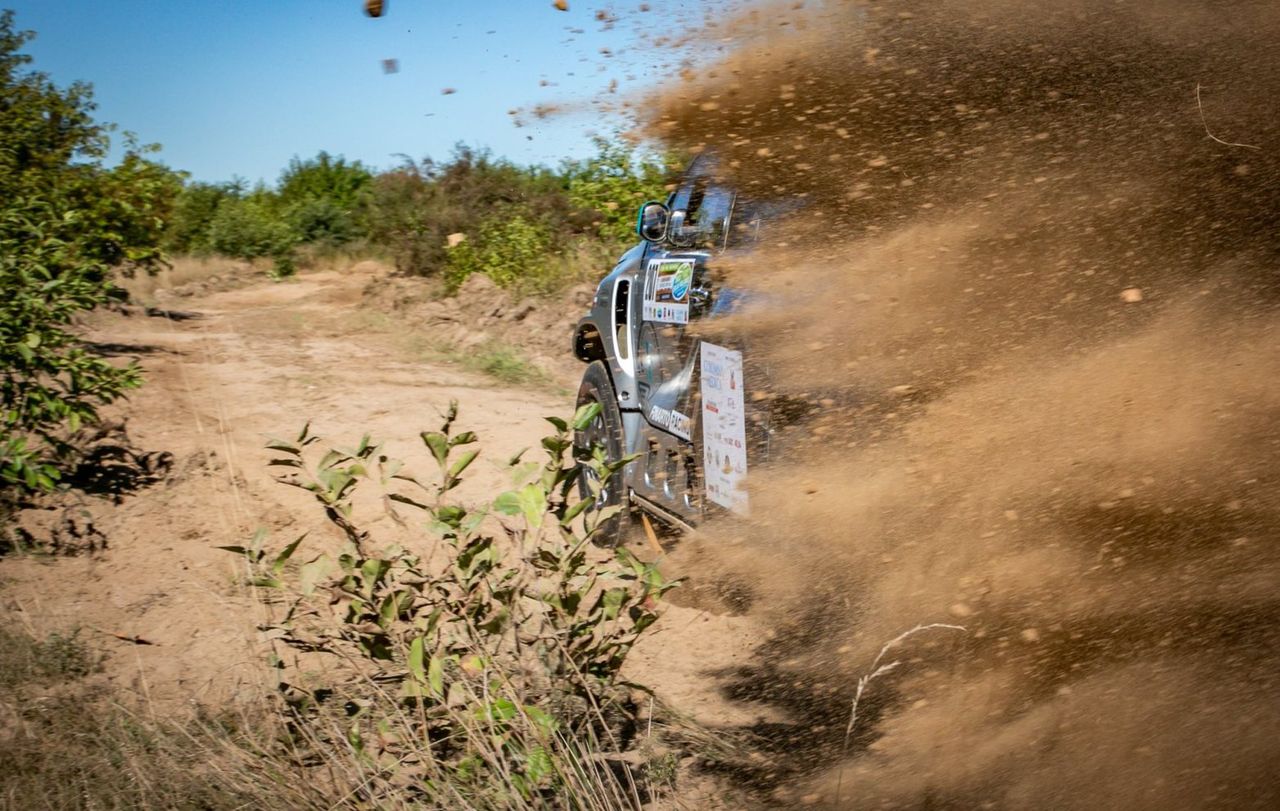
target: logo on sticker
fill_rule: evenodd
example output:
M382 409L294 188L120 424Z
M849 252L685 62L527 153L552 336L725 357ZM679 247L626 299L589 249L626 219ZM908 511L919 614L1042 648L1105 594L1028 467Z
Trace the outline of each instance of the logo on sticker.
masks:
M684 301L688 294L692 280L693 272L693 268L692 264L683 264L676 271L671 280L671 294L674 301Z

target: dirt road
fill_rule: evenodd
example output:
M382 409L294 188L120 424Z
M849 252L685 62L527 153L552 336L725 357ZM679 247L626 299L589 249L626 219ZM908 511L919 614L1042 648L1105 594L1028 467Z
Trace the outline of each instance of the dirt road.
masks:
M137 358L145 369L146 385L114 414L125 419L132 444L145 451L173 453L173 467L163 481L122 496L120 504L94 499L83 504L97 532L93 550L59 560L17 556L0 559L1 596L39 631L79 629L109 653L103 678L160 706L252 700L274 682L256 626L262 610L246 591L237 557L216 547L243 544L262 528L277 548L303 532L325 533L324 521L304 493L273 482L264 443L271 437L292 436L309 420L313 432L337 444L353 443L367 432L418 472L432 472L417 432L434 427L451 399L459 401L461 427L479 433L484 451L458 493L463 500L489 498L509 486L504 460L546 434L545 415L565 415L573 409L572 379L515 388L441 361L420 325L400 322L370 307L360 292L383 269L366 262L352 271L308 274L281 284L258 278L231 290L178 298L160 291L152 315L101 315L94 323L90 338L115 356ZM715 723L748 720L745 714L718 697L714 674L747 657L754 637L750 620L687 605L671 607L665 620L633 657L633 678L662 687L664 697L699 718ZM38 530L63 518L52 512L27 518Z

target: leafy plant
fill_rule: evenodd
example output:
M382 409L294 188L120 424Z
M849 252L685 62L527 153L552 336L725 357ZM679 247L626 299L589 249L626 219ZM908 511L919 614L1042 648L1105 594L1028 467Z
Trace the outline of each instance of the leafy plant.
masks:
M447 290L456 291L467 277L475 273L484 273L501 286L510 287L534 277L545 274L553 243L553 234L548 226L527 219L513 209L500 209L496 213L484 220L471 236L448 251L445 275Z
M284 617L264 629L268 635L298 649L332 654L351 664L358 679L292 689L299 721L309 733L330 741L337 727L323 708L343 698L342 737L385 790L426 801L461 798L469 806L494 808L552 806L594 767L585 764L581 741L616 752L625 747L629 732L631 686L620 682L619 671L636 640L658 619L656 600L672 586L654 567L619 549L611 559L597 559L590 539L617 508L592 509L600 486L629 460L607 461L602 449L575 449L571 434L594 419L598 405L581 408L571 423L550 417L555 432L542 440L544 462L522 462L523 452L508 462L515 488L472 510L448 498L478 456L473 432L455 432L456 404L451 405L439 430L420 434L439 471L436 483L422 484L366 437L353 448L318 451L317 440L306 427L295 440L269 444L279 455L270 464L289 469L281 481L309 492L347 541L337 557L322 553L294 567L302 538L273 555L255 546L229 548L248 561L256 584L289 595ZM356 520L353 503L358 487L373 482L383 489L385 507L398 524L407 525L403 509L422 515L433 538L429 551L379 545ZM581 464L594 469L588 498L576 497Z
M226 201L237 199L243 195L244 185L240 180L224 183L191 182L185 185L175 200L173 213L170 218L164 244L166 249L175 253L207 254L213 250L210 240L210 226L220 206Z
M294 270L293 249L297 239L292 229L261 202L253 199L227 199L220 204L209 227L209 244L215 251L229 257L250 260L269 256L274 260L278 275L290 275Z
M624 142L596 137L597 155L584 160L567 162L561 170L567 181L568 195L571 205L593 213L592 221L600 237L615 246L634 240L636 211L645 201L665 198L666 171L660 163L638 157L633 149Z
M0 12L0 161L0 321L0 484L31 490L52 490L60 476L59 467L75 449L71 437L82 425L96 419L99 410L142 382L136 366L116 367L88 351L71 329L77 315L121 296L111 281L112 272L154 269L161 261L158 244L163 224L179 185L179 175L145 156L155 150L127 138L125 158L111 170L100 165L109 145L109 127L94 122L91 89L81 82L61 90L44 74L26 69L31 59L19 50L34 35L14 30L12 12Z
M141 384L141 376L135 364L119 368L88 352L69 328L75 315L109 301L112 288L101 280L107 269L98 263L79 260L72 245L57 237L60 223L46 207L33 203L27 208L0 212L0 288L6 291L0 302L0 481L50 491L60 476L57 462L72 452L67 436L97 417L97 409Z

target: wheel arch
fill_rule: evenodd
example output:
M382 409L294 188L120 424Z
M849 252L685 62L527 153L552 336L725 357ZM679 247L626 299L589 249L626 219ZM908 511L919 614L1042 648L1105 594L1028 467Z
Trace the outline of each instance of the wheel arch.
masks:
M584 320L576 328L574 338L574 354L581 362L590 363L597 360L607 361L607 358L602 331L593 322Z

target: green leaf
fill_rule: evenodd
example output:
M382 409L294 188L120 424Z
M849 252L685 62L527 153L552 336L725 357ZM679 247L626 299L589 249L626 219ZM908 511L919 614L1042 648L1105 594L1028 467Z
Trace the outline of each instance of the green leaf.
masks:
M424 664L424 641L422 636L414 638L410 643L407 661L407 666L411 677L417 685L425 685L427 680Z
M526 776L531 783L538 785L551 778L554 773L551 757L544 748L538 746L530 749L527 754L526 767Z
M438 656L433 656L430 658L427 675L427 684L430 694L436 698L443 698L445 694L444 685L444 664L442 659Z
M283 549L275 559L272 565L272 571L274 575L279 575L287 562L291 557L301 542L305 537L305 532Z
M530 528L536 529L542 526L543 518L547 508L546 492L536 484L530 484L520 490L518 496L519 506Z
M455 505L446 505L435 511L436 519L452 528L456 529L467 514L465 508Z
M562 526L569 526L575 518L583 512L589 507L593 505L593 501L586 499L581 499L574 503L566 509L560 522Z
M440 467L445 468L449 448L448 439L445 435L437 432L421 432L420 437L430 451Z
M556 719L537 706L527 706L523 708L526 715L536 728L544 737L548 737L554 733L559 728L559 724Z
M360 568L363 581L363 593L366 598L371 598L374 590L390 568L390 561L379 559L371 559L365 561Z
M623 588L613 588L605 591L603 595L603 599L604 619L609 620L616 619L622 606L628 595L627 589Z
M492 503L492 507L494 511L504 515L516 515L520 514L522 510L520 498L519 494L514 491L508 491L499 495Z
M480 451L467 451L448 469L448 477L455 480L477 457Z
M453 447L467 444L471 444L477 441L477 435L471 431L466 431L456 435L449 440L449 446Z
M411 498L397 493L391 493L387 495L389 499L396 502L406 504L428 512L431 508L427 505Z
M584 405L578 408L573 418L573 427L575 431L583 431L603 412L603 405L598 402L593 402Z

